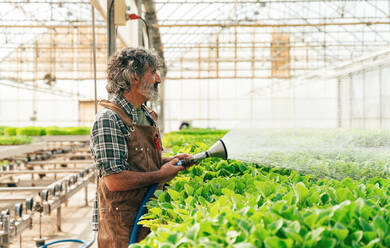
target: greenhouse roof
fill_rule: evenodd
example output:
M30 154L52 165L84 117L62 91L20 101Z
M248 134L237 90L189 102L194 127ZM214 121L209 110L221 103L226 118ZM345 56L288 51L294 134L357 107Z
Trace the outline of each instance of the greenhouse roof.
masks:
M363 1L272 0L251 1L231 0L219 1L201 0L197 1L158 0L153 3L157 14L157 23L150 23L154 28L158 28L169 73L167 78L171 79L268 78L291 78L338 63L350 61L389 48L390 42L390 2L385 0ZM0 7L0 38L2 45L0 49L0 70L2 83L14 84L45 79L48 85L53 78L59 80L81 80L92 79L91 55L92 56L91 2L70 0L0 0ZM96 25L98 60L98 78L103 79L106 60L106 26L104 17L96 13Z

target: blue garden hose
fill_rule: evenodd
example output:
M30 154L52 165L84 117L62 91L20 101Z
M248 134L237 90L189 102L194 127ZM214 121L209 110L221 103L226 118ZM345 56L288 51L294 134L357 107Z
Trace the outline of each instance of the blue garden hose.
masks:
M137 213L137 215L134 222L133 227L130 238L129 243L129 245L135 243L136 243L139 230L140 226L138 223L141 217L146 211L146 204L150 199L153 195L158 185L158 183L156 184L154 184L149 187L144 197L140 207ZM174 165L177 166L184 166L185 164L185 160L180 160Z
M79 243L84 244L80 247L83 248L87 247L86 246L86 242L78 239L65 239L61 240L57 240L50 243L44 245L39 248L46 248L51 245L53 245L59 243L64 243L68 242L75 243Z
M40 246L40 248L46 248L52 245L60 243L78 243L83 244L79 247L82 248L88 248L94 243L96 236L96 231L93 231L93 237L88 243L85 241L77 239L69 239L57 240L47 244Z
M77 239L67 239L57 240L47 244L40 246L40 248L46 248L52 245L60 243L79 243L83 245L79 248L88 248L95 242L96 236L98 229L98 210L97 193L94 202L94 204L92 220L92 230L93 236L91 240L88 243L85 241Z
M140 226L138 223L141 217L146 211L146 204L150 199L153 195L158 185L158 183L156 184L154 184L149 187L144 197L139 210L137 213L137 215L133 225L133 230L132 230L129 242L129 245L135 243L136 243L139 230Z

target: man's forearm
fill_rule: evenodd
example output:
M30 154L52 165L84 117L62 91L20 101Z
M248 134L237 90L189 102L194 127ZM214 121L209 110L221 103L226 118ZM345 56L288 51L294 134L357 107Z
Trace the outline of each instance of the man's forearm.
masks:
M112 174L104 177L104 182L110 191L126 191L140 188L148 186L163 181L163 177L161 175L160 171L144 172L137 172L125 170L116 174Z

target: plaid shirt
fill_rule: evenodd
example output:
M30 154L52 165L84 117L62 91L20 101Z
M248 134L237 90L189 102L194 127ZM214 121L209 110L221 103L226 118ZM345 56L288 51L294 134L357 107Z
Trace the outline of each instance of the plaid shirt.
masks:
M116 113L110 109L103 108L96 115L90 137L90 146L91 152L100 176L101 177L115 173L120 173L121 171L129 169L127 140L131 138L131 134L128 128ZM119 105L136 125L138 123L138 117L135 109L127 100L120 96L116 95L110 99L110 101ZM147 119L154 127L156 124L143 104L141 107Z

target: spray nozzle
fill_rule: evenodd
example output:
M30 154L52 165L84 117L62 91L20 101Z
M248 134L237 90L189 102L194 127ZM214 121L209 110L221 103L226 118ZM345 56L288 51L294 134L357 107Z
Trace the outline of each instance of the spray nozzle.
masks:
M183 166L189 166L206 158L211 157L216 157L224 159L228 159L228 155L226 147L222 139L219 139L214 145L210 147L207 151L196 154L194 156L192 159L187 159L181 160L174 165Z

